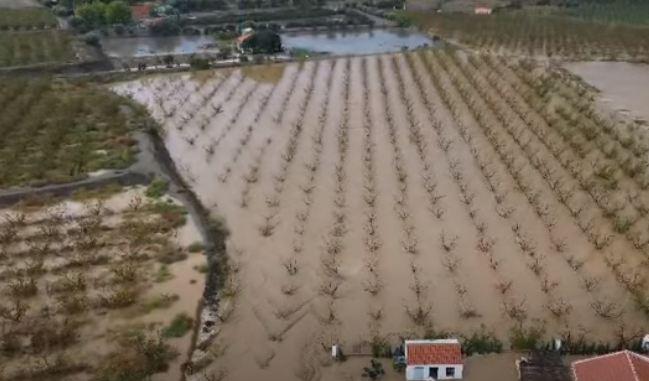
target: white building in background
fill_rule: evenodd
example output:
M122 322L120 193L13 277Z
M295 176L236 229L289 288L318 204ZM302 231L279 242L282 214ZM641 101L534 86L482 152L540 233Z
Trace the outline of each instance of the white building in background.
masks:
M457 339L442 339L438 340L405 340L406 378L408 381L451 380L457 380L462 379L463 367L463 360L461 350L461 345Z
M488 15L492 14L492 8L483 6L479 6L474 8L474 14L479 15Z

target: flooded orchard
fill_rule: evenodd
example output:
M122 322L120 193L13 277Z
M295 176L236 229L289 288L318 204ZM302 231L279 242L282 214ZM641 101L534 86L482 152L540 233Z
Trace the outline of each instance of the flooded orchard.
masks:
M361 379L361 366L356 371L330 360L330 345L339 343L346 353L371 353L370 348L443 331L461 335L487 331L507 342L513 335L537 333L545 339L570 336L612 342L622 334L647 329L649 306L646 291L649 174L643 163L649 148L645 134L620 123L609 125L609 115L588 110L581 83L540 64L510 62L496 56L467 56L441 50L424 50L412 53L323 60L165 76L153 76L114 86L114 90L144 104L159 123L166 146L180 173L212 214L223 216L231 233L228 244L228 274L224 279L215 333L195 358L192 379L271 380Z

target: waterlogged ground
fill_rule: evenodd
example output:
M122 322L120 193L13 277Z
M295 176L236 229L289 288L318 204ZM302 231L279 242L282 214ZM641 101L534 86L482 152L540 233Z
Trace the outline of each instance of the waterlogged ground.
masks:
M403 49L411 49L433 45L432 40L424 34L400 29L379 29L377 30L341 32L319 32L315 33L303 32L286 33L282 35L282 43L285 48L292 49L304 49L315 52L337 55L370 54L397 52Z
M69 380L116 379L121 374L146 376L155 372L154 380L178 380L181 376L181 364L187 360L191 342L192 323L203 290L205 258L201 253L200 236L193 218L186 215L176 201L165 197L153 199L146 196L144 187L86 194L81 198L63 201L30 201L0 211L0 313L3 325L0 376L13 380L40 380L63 376ZM159 355L157 363L134 348L148 348ZM146 345L136 340L139 335L153 340Z
M649 64L635 64L623 62L577 62L568 64L566 68L582 78L587 82L601 91L600 101L609 107L627 113L630 117L644 120L646 126L649 122L649 110L647 106L649 102Z
M459 57L441 50L414 53L323 60L292 64L151 77L114 86L114 90L144 104L158 122L172 158L203 204L226 220L231 234L228 244L230 270L223 289L216 336L208 348L207 361L196 362L192 379L269 380L361 379L362 360L356 369L330 363L330 344L339 343L347 354L370 353L370 344L397 343L404 337L419 337L440 330L464 335L485 329L508 343L513 327L538 328L545 339L568 334L610 342L647 329L645 273L647 268L647 173L640 164L647 157L646 137L622 124L602 129L606 116L596 119L581 102L579 85L542 67L529 68L497 57Z

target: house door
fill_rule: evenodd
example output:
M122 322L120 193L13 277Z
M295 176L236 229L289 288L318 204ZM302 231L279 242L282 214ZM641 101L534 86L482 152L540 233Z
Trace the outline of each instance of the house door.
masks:
M433 379L437 380L438 376L438 367L430 367L429 370L429 378L433 378Z

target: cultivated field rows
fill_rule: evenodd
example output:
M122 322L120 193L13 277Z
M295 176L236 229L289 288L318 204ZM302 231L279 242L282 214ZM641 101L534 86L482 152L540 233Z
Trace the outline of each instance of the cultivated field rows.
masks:
M607 25L596 22L579 21L569 17L549 16L533 11L523 12L506 12L490 17L457 13L432 14L428 13L410 13L411 18L422 27L448 40L456 41L471 48L494 53L528 56L590 60L624 60L641 61L646 58L649 51L649 41L646 37L647 28L620 23Z
M215 71L199 75L159 76L117 85L114 90L144 103L161 126L168 149L178 168L205 205L224 216L232 233L229 244L230 270L221 294L220 331L209 352L208 374L239 380L266 377L309 380L320 376L332 343L342 343L347 353L367 351L368 347L443 331L469 334L484 328L505 339L514 327L542 327L547 337L584 334L591 340L624 341L646 328L649 304L646 293L647 239L646 141L633 126L621 125L590 109L580 84L551 68L506 63L498 57L468 56L448 51L421 51L414 53L315 61L286 65L280 79L260 82L238 70Z

